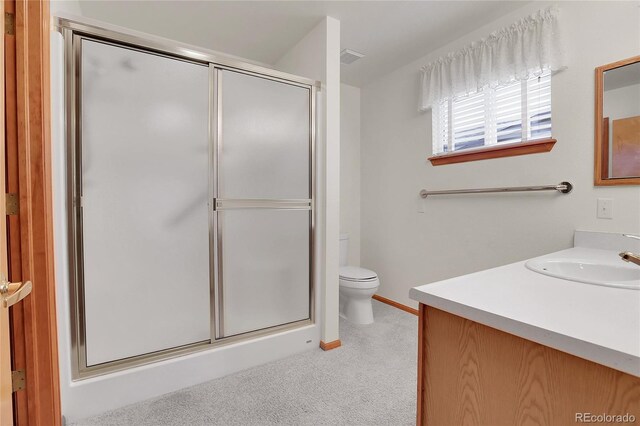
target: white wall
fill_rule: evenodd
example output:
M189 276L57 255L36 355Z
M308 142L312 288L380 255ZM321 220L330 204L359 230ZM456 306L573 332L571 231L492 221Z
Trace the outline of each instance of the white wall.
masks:
M52 155L55 259L56 265L56 293L62 411L67 420L71 421L150 398L307 350L314 349L319 345L321 327L319 323L301 328L228 345L113 373L78 381L72 381L70 308L66 200L66 160L64 122L63 39L58 32L52 30L51 41ZM68 14L79 16L81 11L76 2L65 1L51 3L51 15ZM315 311L320 311L320 291L316 288L315 299ZM325 61L323 51L315 51L314 55ZM336 242L337 246L337 220L335 220ZM331 93L338 102L335 92L339 87ZM337 217L338 206L334 202ZM339 143L339 136L333 142Z
M326 17L274 65L276 69L312 78L323 83L319 96L317 115L318 125L316 155L316 191L317 197L316 204L317 218L316 223L317 247L316 263L319 267L320 278L317 282L321 289L322 311L316 316L322 323L322 341L327 343L339 340L339 316L338 312L339 292L339 263L340 175L340 22L334 18Z
M340 97L340 233L349 233L349 250L348 261L349 265L360 266L360 211L361 195L360 173L360 89L342 83Z
M549 4L534 2L412 63L402 67L362 88L362 264L376 271L381 279L381 295L411 306L417 305L407 297L411 287L513 262L570 247L574 229L638 233L640 229L640 191L638 187L593 187L594 67L636 55L640 50L640 9L637 2L563 2L559 4L570 68L552 77L553 135L558 141L550 153L546 153L434 167L426 159L431 153L431 114L417 112L419 68L438 57L479 39ZM434 197L421 202L417 194L422 188L437 189L554 184L565 180L575 184L574 192L567 195L549 193L497 194ZM614 199L614 220L596 219L596 202L599 197Z
M640 115L640 83L604 91L603 98L603 117L609 117L611 121L619 119L632 117Z
M62 13L74 14L78 16L82 16L80 2L79 0L50 0L50 16L56 16Z

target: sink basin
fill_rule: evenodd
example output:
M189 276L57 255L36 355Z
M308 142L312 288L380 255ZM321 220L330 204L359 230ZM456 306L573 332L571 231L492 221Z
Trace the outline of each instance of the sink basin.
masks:
M526 268L538 273L558 278L590 284L614 287L640 290L640 268L633 266L598 263L591 261L575 259L561 259L546 258L542 259L532 259L525 263Z

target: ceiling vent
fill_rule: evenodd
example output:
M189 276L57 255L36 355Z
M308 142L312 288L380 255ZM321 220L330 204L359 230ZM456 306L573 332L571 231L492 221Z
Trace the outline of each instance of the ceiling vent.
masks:
M350 64L365 56L364 54L348 49L344 49L341 51L340 58L340 62L343 64Z

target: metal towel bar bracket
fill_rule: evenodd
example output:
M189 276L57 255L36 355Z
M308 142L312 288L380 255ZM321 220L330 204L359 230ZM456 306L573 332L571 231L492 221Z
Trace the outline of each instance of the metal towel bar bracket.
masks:
M541 191L557 191L564 194L570 193L574 186L569 182L564 181L556 185L533 186L517 187L485 188L452 190L428 191L424 189L420 191L420 197L424 199L432 195L464 194L490 193L505 192L518 192Z

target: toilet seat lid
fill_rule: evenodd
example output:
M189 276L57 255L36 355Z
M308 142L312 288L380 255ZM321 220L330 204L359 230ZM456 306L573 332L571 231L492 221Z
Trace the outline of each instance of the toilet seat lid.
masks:
M371 280L377 278L377 274L372 271L367 269L354 266L342 266L339 271L340 278L345 280L356 281Z

